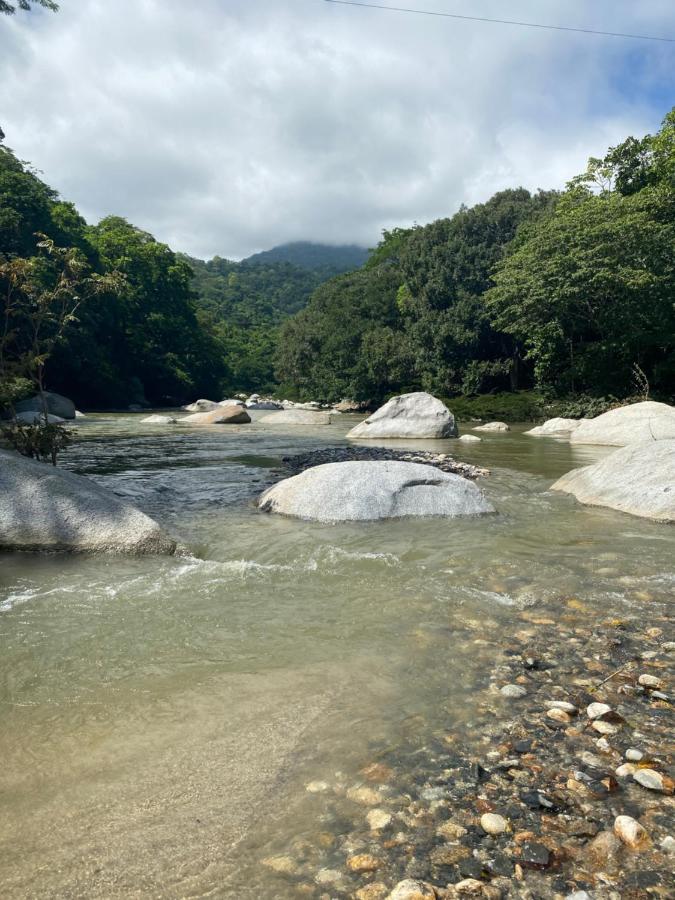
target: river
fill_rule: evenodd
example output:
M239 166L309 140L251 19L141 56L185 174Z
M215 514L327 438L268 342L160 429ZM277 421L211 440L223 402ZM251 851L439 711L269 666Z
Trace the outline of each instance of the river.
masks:
M579 598L603 615L661 607L672 594L675 530L605 509L580 507L572 498L547 490L555 477L608 451L524 436L525 425L505 434L484 434L482 443L418 442L408 446L449 451L459 459L492 469L481 484L499 512L487 518L320 525L261 514L252 501L274 479L283 455L339 444L357 419L348 415L329 427L265 427L258 413L253 425L184 429L143 425L139 414L94 416L77 426L80 439L63 457L63 465L94 478L157 518L187 549L175 559L13 555L0 556L0 894L1 898L278 897L281 889L260 860L292 838L310 837L322 829L305 785L336 774L348 784L375 753L413 731L421 740L440 723L460 733L471 726L471 697L490 675L493 650L479 638L518 628L517 610Z

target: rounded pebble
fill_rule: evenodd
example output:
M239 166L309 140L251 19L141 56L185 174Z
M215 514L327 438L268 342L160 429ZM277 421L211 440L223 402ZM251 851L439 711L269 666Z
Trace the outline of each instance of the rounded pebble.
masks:
M392 821L392 815L385 811L380 809L374 809L367 814L366 819L371 830L380 830L386 828Z
M486 813L481 817L480 822L481 828L488 834L493 835L502 834L507 830L508 824L506 819L500 815L491 813Z
M554 700L552 701L547 701L545 705L549 709L558 709L563 711L572 715L576 714L578 711L577 707L573 704L567 701L562 701Z
M669 789L666 780L662 774L652 769L646 768L642 769L638 769L633 776L634 780L642 786L650 790L661 792L665 792Z
M611 711L611 707L603 703L595 702L588 705L587 710L586 710L588 718L595 719Z
M614 824L614 833L625 845L634 850L641 850L645 849L651 845L651 840L647 832L642 825L630 816L622 815L616 818Z
M619 729L616 725L602 720L593 720L591 726L594 730L603 735L613 735L618 733Z
M642 751L632 748L628 748L625 753L625 758L632 762L637 762L642 759L644 755Z
M656 689L661 689L665 686L662 680L655 676L647 674L643 674L638 677L638 682L641 686Z
M569 724L571 721L571 716L566 712L559 708L555 707L547 710L546 717L561 724Z
M513 684L507 684L500 689L500 693L505 697L512 699L516 699L524 697L527 693L526 689L519 685Z

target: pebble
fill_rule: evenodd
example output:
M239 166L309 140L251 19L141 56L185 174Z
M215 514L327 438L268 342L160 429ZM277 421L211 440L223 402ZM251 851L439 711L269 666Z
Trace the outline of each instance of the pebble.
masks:
M634 764L630 763L624 763L615 770L615 774L619 777L627 777L634 774L637 770L637 768Z
M324 781L312 781L306 785L306 791L313 793L322 793L327 791L329 787L328 783Z
M454 885L455 892L461 895L475 895L483 893L483 884L482 882L472 878L467 878Z
M571 715L562 709L554 707L547 710L546 715L548 718L561 724L569 724L572 720Z
M625 751L625 758L632 762L637 762L641 760L644 755L642 751L632 748L630 748Z
M570 894L566 895L565 900L592 900L591 896L588 892L584 891L577 891Z
M512 699L518 699L524 697L527 693L526 689L519 685L515 684L507 684L500 689L500 693L505 697Z
M659 846L661 850L668 855L675 855L675 839L671 835L664 837Z
M573 704L567 701L562 701L554 700L545 702L546 707L550 709L558 709L570 714L571 715L575 715L578 711L577 707Z
M601 752L608 753L612 751L612 747L604 737L600 737L596 742L596 746Z
M460 825L451 821L447 821L438 827L436 831L437 836L441 837L449 841L455 841L467 834L467 829Z
M605 735L613 735L619 732L619 727L609 722L603 721L605 720L594 719L591 724L592 728L599 733Z
M613 829L615 834L625 845L634 850L643 850L648 848L651 844L651 840L648 833L641 824L631 817L626 815L620 815L615 820Z
M638 677L638 682L641 686L659 690L666 686L662 680L655 676L647 674L643 674Z
M358 900L383 900L388 891L386 885L380 882L375 882L358 889L353 896Z
M611 707L606 704L597 702L594 702L588 705L586 712L589 719L595 719L608 713L611 712Z
M672 785L669 783L670 779L665 778L662 774L652 769L646 768L642 769L638 769L633 776L634 780L647 789L660 792L667 792L672 791Z
M333 884L340 881L342 878L342 872L334 869L322 868L317 873L315 880L317 884Z
M381 802L382 798L381 794L376 790L366 787L352 787L347 792L347 798L352 801L361 805L374 806Z
M347 858L347 866L352 872L363 873L376 871L381 865L381 861L375 857L369 854L358 854Z
M522 845L519 860L520 865L529 868L546 868L550 862L550 852L546 846L537 842L527 842Z
M392 823L392 815L385 811L380 809L374 809L367 814L366 819L371 830L380 830L385 828Z
M389 895L387 900L436 900L436 894L433 888L425 882L409 879L405 879L397 884L393 891Z
M481 817L480 822L481 827L487 834L494 835L502 834L507 830L508 824L506 819L500 815L491 813L486 813Z
M289 856L277 856L265 858L261 862L262 864L276 873L281 874L293 875L298 871L298 867L295 861Z

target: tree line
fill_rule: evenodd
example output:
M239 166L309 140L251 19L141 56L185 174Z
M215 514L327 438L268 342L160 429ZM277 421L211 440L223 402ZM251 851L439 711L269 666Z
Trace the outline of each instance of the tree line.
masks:
M667 115L659 132L640 139L630 137L600 159L592 158L586 172L572 180L564 191L502 190L488 201L428 225L387 231L362 270L333 279L317 289L306 308L281 326L275 369L285 391L316 399L380 400L391 394L420 388L447 397L536 388L545 397L577 395L624 397L652 394L672 399L675 377L675 109Z

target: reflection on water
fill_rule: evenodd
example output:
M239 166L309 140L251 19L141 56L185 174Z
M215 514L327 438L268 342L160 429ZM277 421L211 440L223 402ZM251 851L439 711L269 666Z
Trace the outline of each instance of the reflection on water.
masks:
M485 436L479 445L425 441L413 445L444 451L493 470L483 486L498 510L497 516L457 521L421 520L322 526L258 513L252 501L274 478L283 455L341 443L353 417L320 429L235 426L188 429L144 426L137 415L95 417L78 427L82 439L63 458L68 466L95 478L156 517L190 549L186 557L138 559L17 555L0 557L0 796L4 826L0 838L0 894L3 898L265 896L264 880L251 889L236 876L277 832L313 828L297 802L307 782L327 771L356 772L374 746L396 741L412 721L422 736L440 720L460 730L470 721L471 695L490 676L491 647L466 639L466 628L492 635L518 627L513 610L579 597L602 613L631 608L659 609L673 591L674 530L605 510L580 507L570 498L547 491L556 476L607 451L511 433Z

